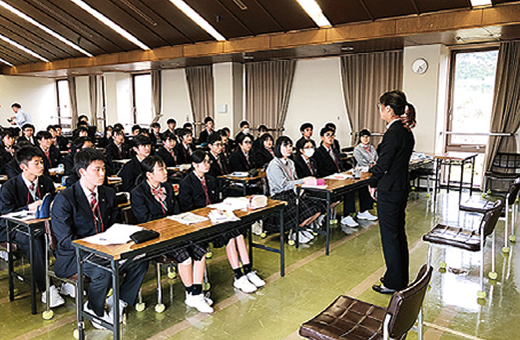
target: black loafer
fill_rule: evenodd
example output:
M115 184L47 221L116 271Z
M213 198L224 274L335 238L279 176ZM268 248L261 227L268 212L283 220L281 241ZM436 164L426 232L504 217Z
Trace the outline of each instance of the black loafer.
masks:
M373 285L372 288L375 291L381 294L388 294L390 295L396 292L397 292L397 290L385 287L382 283L381 285Z

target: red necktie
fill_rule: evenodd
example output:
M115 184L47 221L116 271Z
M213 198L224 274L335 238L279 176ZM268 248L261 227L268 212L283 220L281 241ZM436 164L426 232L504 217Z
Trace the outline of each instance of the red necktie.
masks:
M100 218L100 213L98 201L96 195L96 194L93 190L90 195L90 200L91 208L94 218L95 226L96 230L96 234L104 231L103 224ZM102 231L99 231L98 227L100 224L100 230Z
M329 153L333 160L338 170L338 172L341 172L341 169L339 165L334 152L332 147L331 146Z
M164 201L166 198L166 191L164 187L162 187L155 189L156 188L151 188L152 193L156 200L160 203L163 214L166 214L166 210L165 206Z
M49 166L52 167L53 165L50 158L50 151L48 150L43 152L45 153L45 155L47 158L49 162Z
M206 205L210 205L211 203L209 196L208 191L206 184L205 178L202 178L201 180L201 184L205 193L206 199Z

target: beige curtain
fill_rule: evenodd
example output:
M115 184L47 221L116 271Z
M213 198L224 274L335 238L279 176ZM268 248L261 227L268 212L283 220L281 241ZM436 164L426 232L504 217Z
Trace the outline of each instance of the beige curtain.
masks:
M349 121L352 128L352 134L351 145L357 144L357 133L364 128L368 129L373 133L384 133L386 124L380 117L377 105L380 95L384 92L402 88L403 70L403 55L402 51L377 52L376 53L356 54L341 57L341 76L342 80L344 97ZM376 146L381 138L374 136L372 143Z
M281 61L275 61L252 63L246 64L245 68L246 86L245 84L246 102L246 118L251 125L251 128L257 128L260 124L264 124L269 128L275 129L272 134L276 138L283 134L282 128L285 122L292 86L294 76L296 61L292 60L288 61L283 60Z
M98 125L97 115L98 101L98 78L96 75L93 75L89 76L89 91L90 95L89 99L90 105L90 111L91 115L90 119L91 125L96 126Z
M77 95L76 94L76 81L75 77L70 76L66 79L68 80L69 90L70 103L71 121L71 130L75 130L78 120Z
M191 108L193 113L193 117L195 125L195 131L196 137L201 130L201 125L205 117L214 117L214 81L213 77L212 66L201 66L199 67L187 67L185 70L188 86Z
M153 119L152 123L157 122L160 118L162 114L162 106L161 97L162 93L161 82L161 70L154 70L151 72L152 94L152 115Z
M520 126L520 41L504 42L500 43L494 93L494 99L490 127L490 133L508 133L515 134ZM488 146L486 149L484 169L491 170L492 161L498 152L516 152L516 140L514 135L510 136L490 136Z

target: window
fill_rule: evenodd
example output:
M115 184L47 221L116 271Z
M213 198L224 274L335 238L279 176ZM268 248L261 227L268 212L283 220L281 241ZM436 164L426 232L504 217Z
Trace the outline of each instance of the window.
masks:
M71 131L71 120L72 120L70 107L70 103L69 84L67 79L61 79L56 81L57 105L57 117L55 117L54 122L61 125L64 131Z
M138 75L133 75L132 81L133 97L133 113L134 124L147 125L151 124L152 118L152 97L151 74L140 74Z

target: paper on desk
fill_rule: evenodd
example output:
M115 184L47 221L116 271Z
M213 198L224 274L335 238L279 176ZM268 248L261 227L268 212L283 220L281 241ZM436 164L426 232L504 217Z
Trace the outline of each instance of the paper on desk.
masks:
M64 173L64 168L62 167L57 167L53 168L49 168L49 172L51 173L62 174Z
M354 177L351 175L349 175L341 173L337 173L330 175L324 178L326 179L341 180L349 179Z
M209 205L208 207L213 209L217 209L225 211L243 210L248 208L249 199L245 197L227 197L223 202L215 204Z
M241 172L238 171L234 172L228 175L228 176L235 177L248 177L249 175L249 173L247 172Z
M180 223L188 225L193 224L200 223L208 220L208 218L198 215L194 214L190 212L185 212L187 213L183 213L176 215L168 216L167 218Z
M138 226L123 224L118 224L116 223L106 231L86 238L82 240L90 243L100 245L110 245L123 244L127 243L131 241L130 236L136 232L146 229Z
M211 211L208 215L212 223L213 224L217 224L227 222L237 221L240 220L232 211L227 211L211 210Z
M304 188L308 188L323 189L327 189L327 185L326 184L324 185L316 185L306 184L302 184L301 187Z
M122 178L117 176L108 176L108 180L111 181L122 181Z
M13 212L0 216L0 217L5 218L12 218L24 221L30 220L35 218L35 211L23 210L21 211Z

